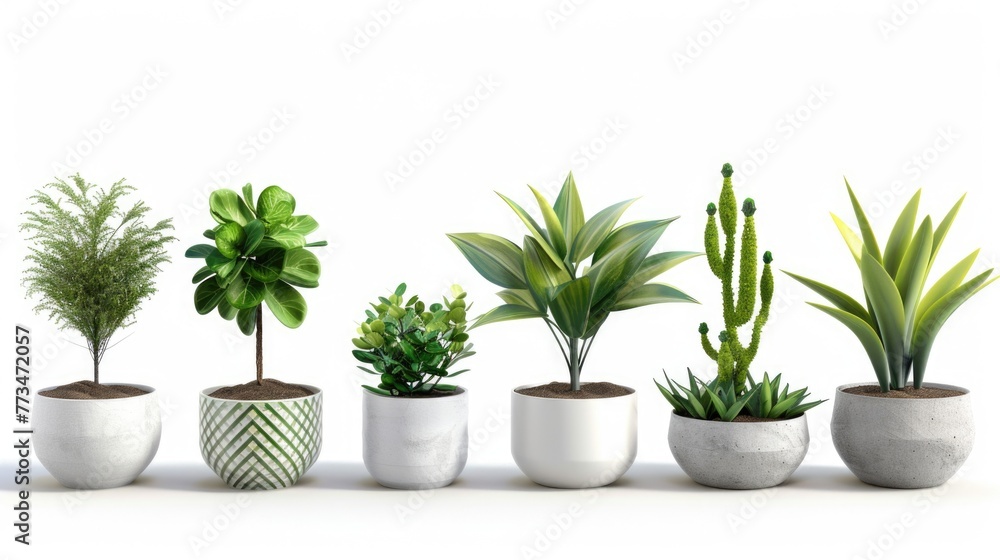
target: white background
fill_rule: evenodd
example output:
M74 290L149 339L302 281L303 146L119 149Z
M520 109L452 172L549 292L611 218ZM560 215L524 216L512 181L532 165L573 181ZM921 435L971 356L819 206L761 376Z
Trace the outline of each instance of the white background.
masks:
M583 377L631 385L639 391L641 428L637 464L620 485L595 494L543 490L524 482L509 456L509 421L489 432L491 415L506 417L511 387L566 378L560 354L541 322L506 323L473 331L478 353L460 382L471 390L470 429L476 439L467 472L456 486L425 496L376 489L360 465L360 374L350 356L350 338L366 303L403 280L427 299L462 283L480 313L498 303L493 287L478 277L443 233L482 230L518 239L525 232L493 190L531 204L526 182L553 194L567 171L574 170L588 216L618 200L642 195L627 219L681 216L664 234L660 250L701 250L705 203L717 197L723 161L738 167L737 197L755 197L760 248L773 251L776 264L860 295L860 277L827 212L853 220L841 176L850 179L883 241L906 198L923 186L923 210L938 220L962 192L970 195L939 259L937 271L982 246L977 273L1000 262L1000 243L993 232L1000 199L995 182L1000 58L992 3L901 0L812 3L785 1L646 2L574 1L316 2L211 1L64 3L37 0L5 2L0 10L3 194L0 224L4 323L30 325L35 335L35 389L88 377L89 364L77 338L33 314L18 280L26 245L16 227L32 189L75 172L102 186L125 176L159 217L174 216L177 238L153 299L146 303L126 341L106 354L102 380L153 384L168 407L159 454L135 487L82 495L64 491L36 470L32 548L11 545L12 527L2 516L4 549L17 558L57 558L69 553L113 558L193 556L192 537L207 538L202 557L234 557L237 551L293 554L521 558L534 546L546 557L697 554L915 558L992 545L998 432L989 403L995 378L996 316L1000 289L987 290L954 316L936 343L927 380L966 386L975 393L979 441L960 478L934 493L885 491L859 485L840 463L828 436L832 401L808 413L815 446L791 484L772 492L720 492L693 486L674 465L666 443L669 410L650 378L709 368L696 338L698 322L719 325L718 285L702 258L684 264L662 277L705 303L652 307L613 316L600 334ZM253 346L232 323L194 313L190 277L200 265L181 256L212 223L206 208L208 191L247 184L283 186L321 223L323 285L307 293L309 317L297 332L265 320L266 375L324 388L325 442L321 461L297 488L237 500L201 462L197 445L197 393L208 386L246 382L253 376ZM862 348L847 329L804 304L815 297L779 273L771 317L756 365L831 400L838 384L875 380ZM219 521L220 507L242 512L216 537L205 526ZM3 454L4 509L10 516L10 449ZM566 529L551 528L569 512L576 512ZM900 535L892 528L910 515L913 523ZM430 141L433 153L413 155ZM401 157L418 163L401 171Z

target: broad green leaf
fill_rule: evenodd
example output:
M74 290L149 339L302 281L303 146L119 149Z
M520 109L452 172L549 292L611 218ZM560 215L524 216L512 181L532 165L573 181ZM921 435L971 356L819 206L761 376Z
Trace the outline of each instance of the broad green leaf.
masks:
M677 302L696 303L700 303L684 292L672 286L656 283L650 283L642 286L621 299L612 307L612 311L620 311L645 306L656 304Z
M221 317L227 320L231 320L236 317L238 310L233 307L223 298L218 304L218 311Z
M591 302L591 281L589 277L585 276L573 280L566 285L551 302L550 306L553 319L565 335L571 338L582 338L586 331Z
M529 290L514 290L506 289L496 293L505 303L519 305L535 309L537 310L537 303L534 299L532 292Z
M816 292L838 308L854 315L858 317L870 325L874 328L874 322L867 309L850 296L832 287L787 271L781 271Z
M280 280L266 286L264 300L271 311L278 320L287 327L296 328L302 324L306 316L307 308L304 298L295 288Z
M209 278L200 283L196 288L194 294L194 303L196 310L199 314L204 315L209 313L218 306L219 302L223 300L225 292L217 283L214 278Z
M994 269L990 269L971 279L961 286L953 290L935 302L919 320L914 334L913 347L914 352L913 363L914 385L919 388L922 384L931 348L935 338L943 325L957 309L971 297L1000 277L989 278Z
M255 207L254 200L252 189L252 186L249 182L242 187L243 197L245 202L252 211Z
M546 314L530 307L514 304L504 304L480 316L470 328L476 328L487 324L505 321L533 318L545 318Z
M263 190L257 201L257 216L263 221L273 224L281 223L292 216L295 208L295 199L291 194L279 187L272 185Z
M891 232L884 251L883 265L888 274L895 279L901 263L913 236L913 231L916 221L921 191L918 189L906 205L900 214Z
M299 233L289 230L282 224L272 227L262 241L258 248L272 248L276 246L288 249L294 249L303 247L306 242L305 236Z
M594 280L594 300L600 302L607 296L626 285L640 267L650 251L673 219L641 222L625 226L616 231L626 231L616 237L617 241L613 249L598 252L603 256L594 263L586 274ZM607 305L609 309L615 302L610 300Z
M943 219L934 233L934 241L928 268L932 266L939 250L949 230L961 207L966 196L964 193L949 211Z
M554 210L562 226L567 246L571 246L573 242L577 237L585 222L585 215L572 172L569 172L554 205Z
M244 258L236 258L234 261L235 265L231 271L226 275L224 276L220 274L215 276L215 278L220 287L227 288L233 279L238 276L249 259Z
M916 316L917 320L924 315L929 307L935 303L942 297L956 288L961 285L967 275L978 257L980 249L977 249L960 261L942 276L924 295L917 309Z
M205 258L217 249L213 245L205 244L197 244L187 249L185 253L185 258Z
M448 236L475 269L488 281L503 288L514 289L527 289L528 287L524 272L523 255L521 249L510 241L496 235L475 233L448 234Z
M235 222L241 226L245 225L254 218L253 214L241 197L236 192L229 189L219 189L212 192L209 199L210 212L212 216L218 223L223 224L229 222Z
M246 267L246 271L248 275L257 280L264 283L270 283L275 281L281 276L285 260L286 250L279 248L266 250L253 259L248 260Z
M584 224L579 233L573 241L569 260L574 263L578 263L593 255L602 242L611 234L623 214L637 199L631 199L610 206L600 211Z
M314 232L319 226L317 221L309 215L299 215L297 216L292 216L283 222L283 225L291 231L298 233L304 236Z
M321 269L319 259L308 249L300 248L290 250L285 253L284 262L284 266L281 272L281 279L294 286L309 288L313 288L317 287Z
M530 236L525 236L523 250L525 275L529 285L534 293L543 296L543 303L548 304L555 296L559 288L573 279L566 270L562 262L553 261L541 246L538 240Z
M547 238L562 260L569 254L569 247L562 226L557 215L549 203L541 193L529 185L529 186L536 200L545 222L547 233Z
M856 336L866 350L882 390L887 392L890 387L889 365L887 356L879 336L869 324L851 313L835 308L810 302L810 305L830 315L848 327Z
M246 277L241 274L235 276L226 289L226 299L235 309L245 309L258 306L264 298L265 288L265 284L253 278Z
M664 228L679 217L673 217L663 220L641 221L631 222L618 227L609 234L605 239L598 247L594 253L592 262L595 264L603 259L610 253L616 250L626 243L645 232L651 227L660 227Z
M206 258L206 265L220 276L223 277L228 277L236 267L238 259L225 257L218 249L214 249Z
M192 279L192 283L196 284L209 277L216 273L207 266L203 266L196 272Z
M891 372L898 376L893 385L898 385L903 371L905 320L905 311L898 289L890 276L871 254L867 252L862 258L861 269L863 284L874 311Z
M254 333L256 326L257 313L259 312L260 306L256 306L238 310L236 317L238 326L243 334L249 336Z
M705 253L684 251L670 251L647 256L642 262L639 268L615 295L617 301L628 296L634 291L678 264L695 257L704 255Z
M251 221L244 227L244 231L246 238L243 247L243 255L250 255L254 253L263 239L265 234L265 225L259 220L256 219Z
M921 224L902 261L895 279L897 289L903 303L904 313L904 340L907 345L912 335L918 303L927 277L929 260L933 241L933 227L928 216Z
M858 222L864 244L867 250L877 262L881 265L882 261L882 257L877 239L864 211L854 192L845 178L845 182L856 218Z
M246 239L246 235L242 226L234 222L229 222L222 225L216 232L215 243L217 248L222 255L229 259L239 256Z
M522 221L528 229L530 234L554 262L562 263L563 257L553 246L546 232L538 224L524 209L511 199L499 193L497 193L508 205Z
M864 243L852 229L841 219L836 215L832 213L830 214L848 247L858 265L860 266L861 257L864 251Z
M203 236L211 240L214 240L215 238L216 233L214 229L208 229L203 232Z

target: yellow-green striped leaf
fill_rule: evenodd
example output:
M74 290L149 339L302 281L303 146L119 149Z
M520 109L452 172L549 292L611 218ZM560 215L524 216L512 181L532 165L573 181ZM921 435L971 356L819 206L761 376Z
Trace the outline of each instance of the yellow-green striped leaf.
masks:
M610 206L600 211L584 224L579 233L573 241L570 253L570 262L578 263L591 256L614 229L623 214L636 199L631 199Z
M448 234L449 239L454 243L474 268L488 281L503 288L514 289L527 289L528 287L524 272L523 254L520 248L508 240L495 235L476 233L461 233L457 234Z

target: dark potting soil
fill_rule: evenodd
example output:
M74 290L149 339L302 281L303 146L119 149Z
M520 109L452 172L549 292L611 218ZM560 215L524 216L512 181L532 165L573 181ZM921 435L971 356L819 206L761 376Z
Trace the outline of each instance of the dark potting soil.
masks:
M570 383L558 382L551 382L550 384L514 390L519 394L536 397L566 399L592 399L618 397L634 393L633 389L607 382L583 383L579 391L570 391Z
M114 399L138 396L148 394L147 390L125 385L102 385L86 379L39 392L40 395L52 398L80 400Z
M946 398L964 395L964 392L948 389L925 387L920 389L916 389L911 386L907 386L904 390L892 390L886 393L881 391L880 385L863 385L844 389L844 393L880 398L921 399Z
M299 385L285 383L278 380L265 378L260 385L255 381L244 384L219 388L208 396L221 399L254 401L291 399L305 397L314 394L312 390Z
M462 393L462 391L442 391L435 389L428 392L415 393L409 394L402 394L391 397L394 398L412 398L416 399L433 398L452 396Z
M779 420L774 418L760 418L745 414L740 414L735 417L732 421L734 423L744 423L773 422ZM721 421L720 419L716 418L715 421Z

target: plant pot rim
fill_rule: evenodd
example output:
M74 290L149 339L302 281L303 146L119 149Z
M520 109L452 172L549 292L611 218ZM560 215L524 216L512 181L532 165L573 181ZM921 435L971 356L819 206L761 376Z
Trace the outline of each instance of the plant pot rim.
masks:
M806 412L792 418L776 419L760 422L725 422L714 420L707 420L681 415L675 410L671 410L671 420L676 417L682 421L690 421L715 425L742 426L748 426L748 428L734 428L737 429L749 429L753 427L764 425L780 425L790 423L806 422Z
M61 385L56 385L43 388L36 391L33 396L36 400L40 399L53 401L78 402L84 403L89 402L101 403L113 401L125 401L149 396L155 393L156 388L142 384L117 382L118 383L102 383L99 385L110 386L128 386L148 391L146 393L129 397L89 399L70 399L51 397L41 394L42 392L54 389Z
M225 402L258 403L284 403L304 400L314 398L322 395L322 389L311 385L303 384L296 384L307 389L314 390L313 394L301 397L281 399L252 400L236 399L228 399L209 396L211 393L221 388L231 386L229 385L220 385L207 388L202 390L200 394L202 398Z
M837 395L842 395L846 398L878 399L880 401L887 401L886 406L903 406L895 403L919 402L968 398L971 394L971 390L961 386L939 383L935 383L929 382L923 383L923 387L953 390L962 392L964 394L948 397L929 399L885 398L862 395L844 392L847 389L862 386L877 386L878 382L861 382L859 383L851 383L838 386L836 390ZM912 387L912 382L907 384Z
M391 396L383 395L367 390L362 387L362 391L366 394L372 397L390 400L411 402L418 401L427 401L446 400L462 396L468 394L468 390L462 386L456 386L456 390L448 394L440 395L433 397L419 397Z
M603 402L620 399L626 399L635 398L637 394L635 389L626 385L614 384L625 388L631 391L631 393L616 396L579 399L544 397L523 394L517 392L518 390L537 387L545 385L553 382L543 382L543 383L519 385L511 390L512 395L523 398L548 401L567 402L583 402L592 401ZM599 382L582 382L580 386L585 385Z

